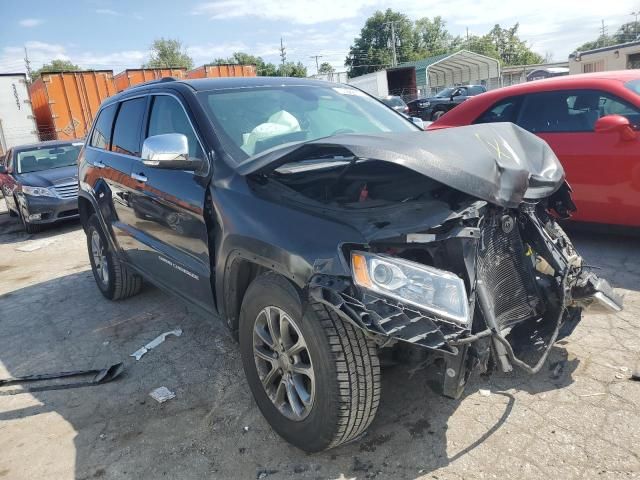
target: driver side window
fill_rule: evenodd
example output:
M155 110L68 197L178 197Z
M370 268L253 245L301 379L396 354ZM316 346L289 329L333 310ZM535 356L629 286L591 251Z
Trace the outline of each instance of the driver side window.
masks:
M147 137L158 135L172 133L177 133L186 135L189 149L189 157L192 158L204 159L204 153L201 147L198 139L181 104L175 98L165 95L155 95L153 99L146 138Z

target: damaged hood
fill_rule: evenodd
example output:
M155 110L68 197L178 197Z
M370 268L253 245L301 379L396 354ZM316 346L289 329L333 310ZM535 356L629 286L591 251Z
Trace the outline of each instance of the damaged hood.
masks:
M511 123L491 123L422 132L367 134L343 134L300 143L291 143L271 149L249 158L237 167L239 174L267 173L284 164L330 156L354 156L358 158L389 162L408 168L450 187L478 198L503 207L516 207L525 199L535 200L549 196L561 186L565 177L564 171L556 156L545 141Z

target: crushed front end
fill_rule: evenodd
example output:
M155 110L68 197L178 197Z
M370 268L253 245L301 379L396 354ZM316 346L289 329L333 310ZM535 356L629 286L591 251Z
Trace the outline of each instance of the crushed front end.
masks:
M448 221L424 231L370 242L366 245L342 245L343 254L352 264L352 279L340 279L318 273L312 279L309 290L312 299L328 306L344 319L364 329L383 347L397 344L421 347L434 359L441 359L444 366L443 394L455 398L460 397L471 371L490 372L497 368L504 372L510 372L515 366L533 375L541 369L554 343L572 332L586 307L599 307L611 311L621 311L622 301L605 280L598 278L583 261L558 223L557 218L568 214L572 207L568 186L564 185L550 197L536 201L524 201L516 208L500 207L480 200Z

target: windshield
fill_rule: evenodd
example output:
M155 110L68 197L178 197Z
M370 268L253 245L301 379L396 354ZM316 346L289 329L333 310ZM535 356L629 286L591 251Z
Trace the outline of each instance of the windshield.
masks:
M21 151L17 153L17 173L28 173L75 165L82 145L81 143L73 143L73 144L54 146L56 147L41 147L25 151Z
M381 105L378 101L356 89L341 85L332 86L314 85L281 85L264 87L238 88L200 92L198 96L225 147L238 163L251 156L287 143L309 141L333 135L350 133L365 134L388 132L403 132L414 131L418 128L403 117Z
M445 88L437 93L436 96L437 97L450 97L453 92L456 89L453 87L448 87L450 88Z
M625 86L632 91L639 95L640 95L640 79L631 81L625 83Z

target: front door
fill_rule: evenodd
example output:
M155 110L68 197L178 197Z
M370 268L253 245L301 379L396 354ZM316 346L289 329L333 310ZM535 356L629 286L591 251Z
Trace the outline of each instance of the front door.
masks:
M578 210L571 218L578 221L625 225L638 225L640 220L640 140L624 141L618 132L596 133L594 128L597 120L604 115L619 114L626 116L635 124L640 118L640 109L606 92L595 90L564 90L532 94L525 97L518 120L519 125L535 133L547 142L560 160L565 170L567 179L573 190L573 198Z
M207 179L196 172L147 167L139 160L134 162L132 176L136 182L130 201L135 216L133 225L136 240L141 244L135 262L138 267L144 270L177 293L209 310L213 309L213 298L210 280L212 275L209 259L208 240L208 230L204 220L205 199L207 188ZM182 102L172 95L157 94L151 97L149 114L144 137L170 133L179 133L187 136L190 158L206 159L203 147L190 121Z

